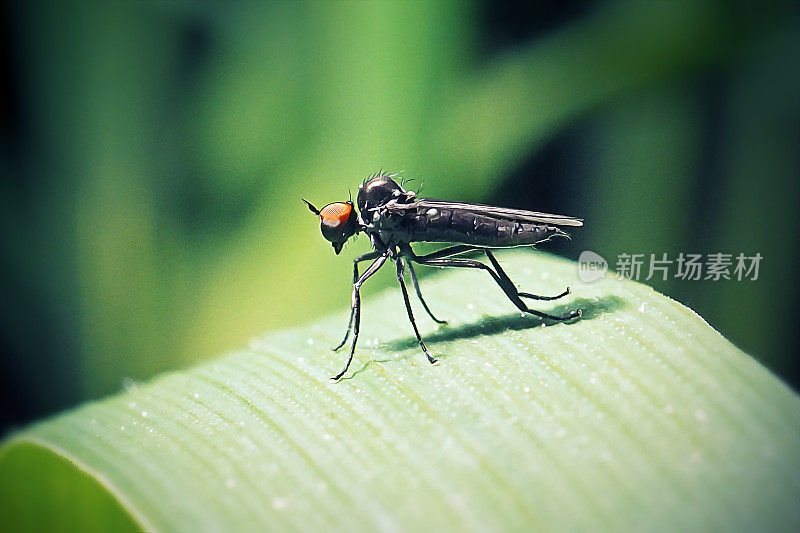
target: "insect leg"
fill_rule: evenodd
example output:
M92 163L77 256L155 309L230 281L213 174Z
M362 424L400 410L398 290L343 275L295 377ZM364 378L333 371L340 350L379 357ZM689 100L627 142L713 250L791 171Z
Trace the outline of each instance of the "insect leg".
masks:
M436 359L431 356L426 347L421 337L414 319L407 290L404 281L403 273L404 271L404 265L402 257L398 257L396 260L397 266L397 279L400 285L404 300L408 316L419 344L422 350L431 364L435 363Z
M409 262L408 267L411 275L412 283L418 297L424 308L429 315L436 323L441 324L446 324L446 321L437 319L429 308L422 295L414 269L411 262Z
M497 274L509 285L513 286L513 283L501 267L499 263L489 249L484 249L485 253L494 267ZM555 300L567 295L572 291L568 288L563 292L554 296L542 296L529 293L517 292L518 296L528 298L539 300Z
M503 290L507 296L521 311L535 315L544 318L561 321L568 320L582 315L580 310L574 311L562 316L552 315L531 309L522 301L515 287L496 273L488 266L478 261L467 259L438 259L422 261L420 257L415 260L420 264L439 267L456 267L475 268L485 270L490 273L494 280Z
M355 284L359 278L358 263L363 261L377 258L381 253L377 251L374 251L358 257L353 260L353 284ZM351 312L346 332L344 337L340 344L331 349L334 351L338 351L346 342L351 332L355 311L355 307L351 305Z
M518 295L521 297L533 299L538 300L556 300L561 298L571 293L571 290L568 286L563 292L557 295L551 296L546 296L531 294L533 293L518 292Z
M469 251L477 250L481 250L484 248L470 245L457 245L444 248L426 255L418 256L411 250L410 246L404 249L414 261L421 260L438 259L448 257Z
M383 253L378 257L358 279L353 286L352 300L353 318L352 324L353 328L353 338L349 355L347 362L343 370L331 379L335 381L342 377L349 367L353 357L358 339L360 324L360 289L364 282L378 270L382 267L388 257L388 253Z

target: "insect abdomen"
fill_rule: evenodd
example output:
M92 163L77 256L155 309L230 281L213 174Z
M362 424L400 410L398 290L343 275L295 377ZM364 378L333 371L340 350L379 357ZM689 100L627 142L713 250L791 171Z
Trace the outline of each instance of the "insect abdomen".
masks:
M406 215L406 229L410 241L447 242L456 242L491 247L506 247L535 244L555 235L566 235L566 233L554 226L514 221L485 216L478 214L443 208L419 208L415 213Z

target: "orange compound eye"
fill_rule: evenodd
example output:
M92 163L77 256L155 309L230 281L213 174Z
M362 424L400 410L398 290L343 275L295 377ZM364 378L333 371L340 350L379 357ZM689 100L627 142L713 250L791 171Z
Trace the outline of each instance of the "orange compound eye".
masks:
M332 227L336 227L345 225L350 217L354 207L348 203L338 202L329 204L322 208L319 213L323 224Z

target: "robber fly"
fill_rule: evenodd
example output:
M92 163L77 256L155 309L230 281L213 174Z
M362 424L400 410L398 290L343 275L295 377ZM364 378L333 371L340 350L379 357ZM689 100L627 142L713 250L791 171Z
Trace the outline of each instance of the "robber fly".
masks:
M414 289L424 309L436 323L447 323L435 317L422 296L412 263L435 267L459 267L486 270L506 295L521 311L548 319L564 321L581 316L581 310L572 311L560 317L528 308L523 298L538 300L554 300L570 294L569 288L556 296L541 296L519 291L491 252L491 248L511 247L536 244L555 236L569 236L561 227L582 227L583 220L571 217L477 204L418 198L415 192L406 190L394 180L398 175L379 172L366 180L359 188L357 199L358 212L352 201L329 203L320 210L303 198L310 210L320 217L321 232L338 255L347 240L358 232L369 235L373 250L354 259L352 300L350 318L344 338L334 351L344 346L352 332L353 337L346 365L332 380L336 381L343 376L350 366L358 340L361 310L360 287L391 258L394 262L407 313L420 347L431 364L436 363L423 342L414 319L404 278L404 271L407 264ZM446 242L452 245L426 255L418 255L411 249L410 242ZM475 260L456 256L473 251L484 252L492 266ZM358 263L373 261L363 274L359 274Z

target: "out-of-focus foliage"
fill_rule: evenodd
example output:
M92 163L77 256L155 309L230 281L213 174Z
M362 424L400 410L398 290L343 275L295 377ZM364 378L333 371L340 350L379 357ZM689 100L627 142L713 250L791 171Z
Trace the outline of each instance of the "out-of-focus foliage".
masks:
M759 252L765 257L759 282L650 282L702 312L724 334L786 377L796 381L797 361L785 357L794 329L792 268L797 262L797 244L785 234L797 225L798 117L800 26L793 8L777 5L753 7L722 2L611 2L577 8L548 27L507 36L503 25L487 25L488 4L448 2L174 4L102 3L69 7L55 3L9 6L7 70L12 74L0 196L3 344L0 415L16 420L118 389L125 379L139 380L237 346L268 328L302 323L349 300L350 257L366 249L363 237L337 258L319 235L315 221L299 201L301 195L318 204L347 198L365 176L383 167L425 181L425 194L456 199L514 201L518 206L584 216L588 223L564 253L593 249L612 261L617 253ZM570 156L544 173L537 160L543 152ZM536 21L535 5L518 19Z

